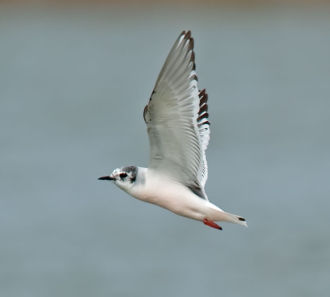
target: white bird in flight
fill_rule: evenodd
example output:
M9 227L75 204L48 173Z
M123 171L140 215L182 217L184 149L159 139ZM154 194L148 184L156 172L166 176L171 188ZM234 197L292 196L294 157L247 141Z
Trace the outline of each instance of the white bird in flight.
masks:
M148 104L144 108L143 115L147 128L150 146L150 159L148 168L132 166L117 168L108 176L99 177L99 180L111 180L120 188L137 199L154 204L169 210L178 215L200 221L211 227L221 230L223 228L214 222L219 221L229 222L247 226L245 219L241 217L224 211L209 201L204 188L208 175L207 163L205 154L210 138L210 124L208 120L208 96L205 90L198 90L197 78L195 66L194 42L190 32L183 31L175 42L160 72Z

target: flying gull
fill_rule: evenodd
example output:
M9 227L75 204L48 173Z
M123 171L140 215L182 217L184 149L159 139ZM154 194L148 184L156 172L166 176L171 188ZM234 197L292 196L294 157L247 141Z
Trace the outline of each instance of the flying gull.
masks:
M195 65L194 42L190 31L183 31L175 42L160 72L148 103L144 108L143 115L147 128L150 146L150 159L148 168L133 166L128 166L115 169L109 176L100 177L99 180L106 180L113 181L118 187L137 199L154 204L169 210L178 215L200 221L209 226L221 230L223 229L215 222L222 221L248 226L245 219L239 216L224 211L209 201L204 188L208 175L208 170L205 152L210 138L210 127L208 109L208 96L205 89L199 91Z

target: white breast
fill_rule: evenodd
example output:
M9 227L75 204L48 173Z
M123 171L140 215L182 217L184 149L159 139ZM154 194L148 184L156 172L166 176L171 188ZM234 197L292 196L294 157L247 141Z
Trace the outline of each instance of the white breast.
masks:
M135 186L131 190L129 194L140 200L154 204L167 209L179 215L202 221L209 213L212 208L215 211L220 211L217 207L211 203L197 196L185 186L156 171L151 169L143 168L144 178Z

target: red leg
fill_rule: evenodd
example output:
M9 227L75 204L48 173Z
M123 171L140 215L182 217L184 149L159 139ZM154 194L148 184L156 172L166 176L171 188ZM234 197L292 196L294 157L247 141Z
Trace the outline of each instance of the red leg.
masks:
M222 230L222 227L218 225L214 222L206 218L202 220L204 221L203 222L204 224L216 229Z

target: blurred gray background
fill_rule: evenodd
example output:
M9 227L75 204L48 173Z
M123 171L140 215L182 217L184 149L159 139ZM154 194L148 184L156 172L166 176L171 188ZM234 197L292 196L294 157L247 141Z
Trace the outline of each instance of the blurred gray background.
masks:
M74 296L190 296L268 296L328 296L330 287L330 239L329 235L330 187L329 129L330 87L330 8L326 6L274 6L178 5L131 5L121 6L117 3L99 6L42 6L0 5L0 295L9 297ZM210 200L224 209L248 218L249 229L224 223L222 233L200 223L177 216L160 208L137 201L109 183L97 181L97 177L111 173L114 168L124 165L147 166L149 148L142 111L149 97L159 71L170 48L180 32L191 29L195 42L196 60L200 86L208 90L212 138L207 153L209 168L207 191Z

